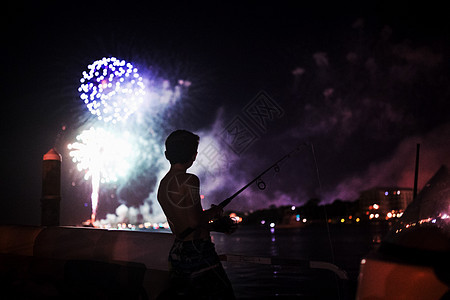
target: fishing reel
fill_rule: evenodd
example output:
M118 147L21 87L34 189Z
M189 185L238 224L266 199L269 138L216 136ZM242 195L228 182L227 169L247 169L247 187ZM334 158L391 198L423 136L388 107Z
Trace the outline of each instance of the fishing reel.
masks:
M210 223L210 225L211 231L220 232L228 234L230 234L237 230L238 223L234 219L228 216L223 216L219 218L214 220Z

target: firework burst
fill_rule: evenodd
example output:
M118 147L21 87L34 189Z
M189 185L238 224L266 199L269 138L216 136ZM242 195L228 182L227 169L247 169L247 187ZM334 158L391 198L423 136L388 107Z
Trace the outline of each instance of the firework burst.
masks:
M112 57L98 60L88 66L88 71L83 71L83 76L80 80L81 84L78 90L80 93L80 99L84 102L91 113L101 120L114 123L124 121L137 110L144 100L145 90L143 79L139 74L137 69L131 63Z
M101 128L96 128L92 127L84 131L76 137L77 141L68 145L69 153L73 162L77 164L77 170L85 172L84 179L91 180L92 186L91 200L92 204L92 210L91 221L94 222L97 210L98 202L99 188L101 183L115 182L120 178L126 176L130 169L133 163L133 152L131 140L131 135L127 132L120 134L116 134Z

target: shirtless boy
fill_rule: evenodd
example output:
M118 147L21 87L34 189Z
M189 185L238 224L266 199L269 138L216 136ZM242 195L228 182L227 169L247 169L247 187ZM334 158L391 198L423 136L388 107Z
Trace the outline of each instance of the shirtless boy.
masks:
M171 229L175 236L175 240L169 254L169 260L171 283L169 293L171 298L179 297L184 298L195 297L201 299L234 299L233 290L216 252L210 237L210 226L209 221L222 215L223 211L220 206L213 206L209 209L203 210L199 193L200 183L198 176L186 172L196 159L199 140L198 136L186 130L178 130L171 133L166 140L165 144L166 148L165 155L171 165L170 170L160 182L157 198L166 216ZM188 228L192 229L188 235L184 234Z

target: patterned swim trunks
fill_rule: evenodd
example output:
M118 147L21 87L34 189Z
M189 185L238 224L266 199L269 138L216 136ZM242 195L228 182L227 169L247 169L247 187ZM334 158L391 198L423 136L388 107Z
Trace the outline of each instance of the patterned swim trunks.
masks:
M169 253L169 265L171 284L170 283L172 293L182 297L194 297L197 299L235 299L231 284L223 268L214 246L210 239L203 239L188 241L183 241L176 239Z

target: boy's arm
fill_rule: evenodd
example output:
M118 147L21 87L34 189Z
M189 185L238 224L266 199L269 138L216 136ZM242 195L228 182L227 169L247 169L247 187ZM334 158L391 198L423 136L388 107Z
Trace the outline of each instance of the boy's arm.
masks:
M194 205L186 211L186 217L188 221L189 227L196 228L202 226L208 226L210 220L221 216L223 212L222 208L218 206L213 206L209 209L203 210L200 199L199 188L200 182L197 176L191 174L187 180L185 185L186 189L184 192L186 196L187 203L193 203Z

